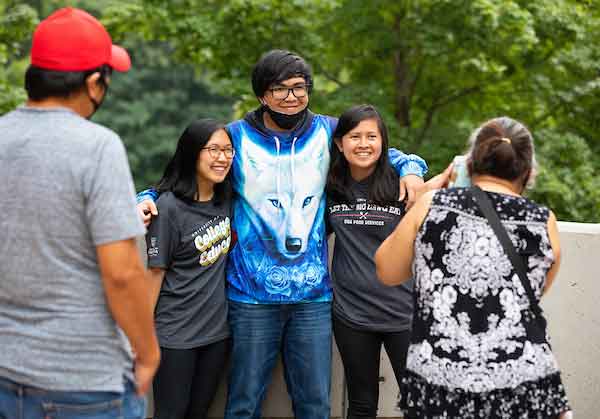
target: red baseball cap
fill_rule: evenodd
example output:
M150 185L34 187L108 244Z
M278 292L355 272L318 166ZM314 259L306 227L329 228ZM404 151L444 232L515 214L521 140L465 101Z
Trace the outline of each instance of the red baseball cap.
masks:
M131 61L127 51L123 48L113 44L110 36L102 24L95 18L83 10L68 7L57 10L41 22L34 31L31 53L31 64L44 69L62 71L84 71L96 68L105 64L117 71L126 72L131 68Z

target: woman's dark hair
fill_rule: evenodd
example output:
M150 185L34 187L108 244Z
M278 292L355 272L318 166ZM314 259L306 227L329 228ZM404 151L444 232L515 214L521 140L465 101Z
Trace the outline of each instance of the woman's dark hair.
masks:
M489 175L512 181L523 178L524 184L532 180L536 165L532 135L528 129L521 123L509 117L498 117L490 120L481 125L471 136L471 149L469 153L468 167L470 175Z
M303 58L287 50L271 50L263 55L255 65L252 74L252 86L256 97L263 97L268 88L274 83L281 82L293 77L303 77L308 86L309 94L313 84L311 68Z
M51 97L58 97L65 98L77 92L85 86L86 79L94 73L99 72L100 76L98 83L103 85L106 89L108 86L108 78L112 73L112 68L106 65L90 70L73 72L49 70L30 65L27 70L25 76L25 88L30 99L36 101L42 100Z
M389 144L387 128L377 110L371 105L357 105L345 111L339 118L337 126L333 134L333 140L341 141L342 137L357 126L360 122L370 119L376 119L382 141L381 154L376 164L375 170L369 178L368 188L369 192L369 200L382 202L389 201L396 201L399 195L398 176L389 162L388 151ZM326 192L331 199L339 202L355 199L350 192L351 175L348 161L338 147L334 144L331 151L331 158L326 187Z
M159 194L170 190L174 195L183 200L194 201L197 193L197 160L199 154L216 131L226 128L220 122L210 119L202 119L191 122L179 138L175 153L167 165L163 175L155 188ZM223 182L214 185L214 203L218 205L231 198L231 186L229 173Z

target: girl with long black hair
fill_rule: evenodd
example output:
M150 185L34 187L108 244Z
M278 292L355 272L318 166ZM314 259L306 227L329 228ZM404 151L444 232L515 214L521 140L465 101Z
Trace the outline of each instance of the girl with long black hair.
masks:
M175 152L156 188L160 196L156 202L159 212L150 225L146 236L150 277L151 300L155 308L155 321L161 352L161 363L154 381L155 419L174 418L204 418L213 398L229 352L229 330L227 322L227 302L225 294L225 259L231 244L230 213L230 188L228 174L235 152L223 125L213 120L199 120L191 123L181 135Z
M347 110L340 117L335 131L326 190L328 198L327 222L331 232L336 236L333 258L332 272L334 296L333 307L333 329L344 367L347 384L349 404L347 418L376 418L379 390L379 374L381 346L385 348L398 381L404 369L409 341L413 306L412 283L407 283L391 289L380 283L375 273L374 254L379 246L394 229L406 211L404 202L398 201L399 191L399 177L389 162L387 129L380 115L372 105L358 105Z

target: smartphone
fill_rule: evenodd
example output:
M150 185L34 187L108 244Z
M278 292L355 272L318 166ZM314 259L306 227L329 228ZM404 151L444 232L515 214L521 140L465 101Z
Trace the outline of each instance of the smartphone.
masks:
M467 156L463 155L456 155L453 160L453 167L452 172L450 176L449 187L467 187L471 186L471 182L469 174L467 168Z

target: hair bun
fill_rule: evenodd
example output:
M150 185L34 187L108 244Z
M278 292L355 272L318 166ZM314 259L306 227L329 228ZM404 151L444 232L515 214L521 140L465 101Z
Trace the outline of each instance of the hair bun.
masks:
M493 119L485 123L472 134L471 141L471 160L470 169L471 175L485 174L513 181L525 176L532 171L533 163L533 144L531 135L527 129L519 122L507 117Z

